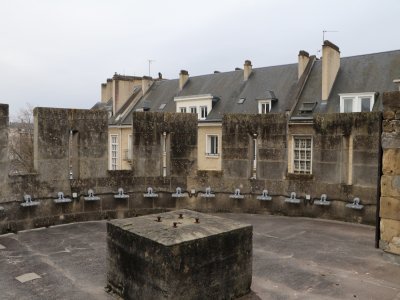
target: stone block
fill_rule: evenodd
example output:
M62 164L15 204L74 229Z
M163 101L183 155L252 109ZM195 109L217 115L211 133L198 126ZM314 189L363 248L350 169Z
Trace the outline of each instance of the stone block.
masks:
M391 241L393 237L400 236L400 221L382 218L380 222L381 237L381 241L382 240L388 243Z
M394 254L400 255L400 237L393 237L390 243L388 245L388 249L387 247L386 251Z
M250 290L252 275L252 226L221 218L187 210L178 211L121 220L113 220L107 224L108 266L107 280L109 288L114 292L125 299L231 299L247 294ZM173 228L173 222L178 222L177 227ZM157 216L161 216L161 222L157 222ZM195 223L195 218L199 218L199 223ZM183 214L183 218L179 218L179 213Z
M383 132L400 132L400 120L391 120L393 121L384 120L382 126L383 124Z
M382 218L396 220L400 221L400 198L397 199L392 197L381 197L380 204L380 215Z
M386 110L388 111L384 111L383 114L383 119L386 120L393 120L395 117L395 112L391 110Z
M381 180L381 194L383 197L386 196L390 196L399 197L400 195L400 176L394 175L395 176L386 175L382 175Z
M383 174L392 175L400 175L400 149L385 149L383 152L383 157L382 168Z
M396 148L400 148L400 132L392 133L388 133L384 132L383 134L382 132L382 140L381 138L382 147L383 149Z

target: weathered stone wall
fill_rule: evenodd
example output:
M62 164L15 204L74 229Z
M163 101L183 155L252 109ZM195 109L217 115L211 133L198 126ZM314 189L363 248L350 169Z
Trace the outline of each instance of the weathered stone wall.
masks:
M193 114L135 112L133 118L133 169L129 171L107 171L107 114L96 111L52 109L41 108L35 110L35 162L37 174L9 177L0 172L7 183L1 192L4 210L0 215L0 232L15 231L22 229L68 222L107 218L119 218L172 209L186 208L207 212L221 211L262 213L266 212L296 216L318 217L373 224L375 217L379 154L379 114L336 114L315 116L315 125L287 126L287 116L283 114L253 115L228 115L224 117L222 128L222 171L197 171L197 119ZM312 136L314 146L313 175L293 174L288 171L291 136L297 132L305 133ZM40 200L40 206L27 208L19 206L24 194L30 194L34 200ZM53 202L60 190L70 199L74 192L77 196L71 203L57 204ZM365 207L358 212L344 206L358 196ZM164 132L167 143L167 175L162 177ZM323 192L333 204L328 207L313 205ZM257 169L254 178L252 161L254 137L257 141ZM301 200L300 204L289 204L284 201L293 190ZM83 201L88 189L93 189L101 201ZM266 188L273 197L273 201L260 201L256 199ZM121 186L130 197L123 200L113 198ZM159 196L154 198L143 197L147 187L152 187ZM177 198L171 196L177 187L188 193L187 197ZM200 197L208 186L216 194L215 198ZM245 199L234 199L230 198L236 188L240 188ZM72 156L73 171L73 180L69 179L69 166ZM345 173L350 169L353 173L351 183ZM347 155L352 152L351 167ZM70 137L71 129L73 133L72 143ZM307 194L311 196L310 200L305 199Z
M166 164L168 177L186 176L190 174L192 170L197 168L196 162L197 138L197 117L193 114L159 113L148 112L144 113L133 112L133 169L136 176L141 176L145 177L154 176L162 176L163 172L164 133L166 134L167 160Z
M224 178L248 178L253 177L253 140L257 139L257 151L258 155L257 159L256 178L265 179L282 179L286 171L286 136L287 118L285 114L260 114L256 115L242 114L231 115L225 115L223 121L222 144L223 162Z
M334 201L337 216L345 216L345 220L374 224L376 219L377 189L379 179L380 143L380 125L381 113L323 114L315 115L314 122L314 155L313 166L314 182L312 190L318 195L325 193ZM352 202L355 197L360 198L363 210L354 210L344 207L347 203Z
M34 111L34 163L35 169L43 181L62 180L70 179L70 165L72 166L74 179L87 179L95 177L105 177L107 168L107 146L108 136L107 115L105 111L47 108L35 108Z
M380 214L381 219L380 224L381 235L380 247L389 252L400 255L400 92L383 93L383 108L384 106L383 119L382 148L383 148L382 169L381 185Z
M380 113L356 113L352 114L332 114L316 115L314 124L304 125L296 124L287 129L287 117L283 114L257 115L228 115L224 117L222 152L223 167L221 172L213 171L198 171L195 176L188 176L188 190L193 189L197 192L191 198L181 199L177 202L178 207L185 207L205 211L235 211L280 213L295 216L319 217L371 224L375 224L376 218L377 188L379 168L379 155ZM298 134L313 136L313 174L293 174L287 169L290 162L287 154L293 149L289 147L292 136ZM252 170L253 141L255 134L257 139L257 170L255 179ZM327 194L332 206L326 207L314 205L314 200L318 200L322 194ZM345 207L357 196L365 207L361 210L355 210ZM292 192L296 192L301 201L299 205L285 203L284 199ZM203 192L209 185L217 197L206 199L199 197L199 192ZM264 189L268 190L274 201L269 202L256 200ZM245 199L234 199L230 198L236 188L240 188ZM345 144L351 139L351 147ZM310 195L310 200L305 199L305 195ZM353 156L349 163L349 155Z
M108 204L106 195L103 202L84 203L83 199L89 188L98 193L108 192L108 198L111 202L114 189L110 191L110 180L107 180L107 112L86 110L76 110L45 108L34 108L34 158L36 170L35 174L8 177L8 168L2 169L1 175L7 182L2 190L1 199L3 210L0 214L0 232L15 231L23 229L89 219L98 219L108 215L117 204ZM76 193L77 197L71 203L59 204L54 203L58 192L63 192L66 197L72 198L72 193ZM40 201L40 206L22 207L21 203L25 194L30 195L34 201ZM74 169L73 180L70 179L70 163ZM0 161L5 161L7 157L2 150ZM74 141L69 138L71 129L74 134ZM2 118L2 129L4 128L6 118ZM2 135L4 131L0 130Z

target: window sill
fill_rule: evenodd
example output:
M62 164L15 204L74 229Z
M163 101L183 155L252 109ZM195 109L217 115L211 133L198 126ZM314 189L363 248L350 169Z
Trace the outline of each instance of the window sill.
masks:
M218 154L213 154L207 153L205 154L206 158L214 158L215 159L220 157L220 155Z
M290 179L299 180L297 179L304 180L312 180L314 179L314 175L312 174L307 174L291 173L287 173L286 175L286 179Z

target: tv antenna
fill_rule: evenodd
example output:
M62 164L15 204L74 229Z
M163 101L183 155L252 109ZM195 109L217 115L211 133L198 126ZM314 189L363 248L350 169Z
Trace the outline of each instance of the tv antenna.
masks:
M149 77L151 77L151 63L155 61L156 60L148 59L148 63L149 73Z
M324 44L325 38L325 33L330 33L337 32L339 31L331 30L324 30L322 31L323 35L323 43L321 44Z

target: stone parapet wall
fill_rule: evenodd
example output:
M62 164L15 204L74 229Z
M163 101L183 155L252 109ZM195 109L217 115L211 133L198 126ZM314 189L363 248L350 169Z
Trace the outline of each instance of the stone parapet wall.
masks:
M288 117L284 114L248 115L237 114L224 116L222 127L222 171L197 171L197 138L198 121L194 114L135 112L133 116L133 169L129 171L107 171L107 112L42 108L36 108L35 113L35 148L36 174L9 177L0 172L4 187L0 190L0 205L5 209L0 212L0 232L17 231L22 229L103 218L120 218L162 211L186 208L204 212L242 212L283 214L293 216L317 217L369 224L375 224L376 199L379 165L379 113L345 115L331 114L316 118L315 125L309 124L300 130L314 137L314 165L312 174L293 174L288 171L289 142L294 130L288 128ZM354 181L350 184L342 174L338 161L343 159L343 138L352 135L354 156L353 161ZM0 134L5 138L8 125L8 108L0 116ZM20 207L25 193L41 203L35 207ZM361 210L354 210L345 206L358 196L365 207ZM396 218L391 215L383 225L390 229L384 232L383 236L396 231L396 223L391 222ZM53 203L59 191L73 200L69 203L59 204ZM327 195L332 204L328 207L314 205L323 193ZM97 201L84 201L89 189L93 189L95 195L101 198ZM129 199L114 199L120 186L129 195ZM166 143L167 156L166 160L167 174L163 177L163 143ZM295 191L301 203L293 204L284 202ZM265 188L272 197L272 201L257 200ZM256 171L253 164L253 145L255 138L258 152ZM152 198L144 197L148 187L152 187L159 196ZM187 193L186 197L171 197L178 187ZM215 197L205 198L200 195L210 186ZM236 189L240 189L243 199L230 198ZM78 170L70 180L69 171L72 162L72 170ZM384 164L384 169L390 170L397 164ZM387 137L386 143L395 143L393 137ZM384 154L397 153L395 147ZM396 199L396 193L384 196ZM1 156L0 163L8 162ZM392 177L383 177L383 183ZM390 200L390 206L396 205Z
M391 92L383 94L383 106L384 110L383 115L382 147L383 151L382 166L381 189L380 210L380 228L381 232L380 247L389 252L400 255L400 92Z

